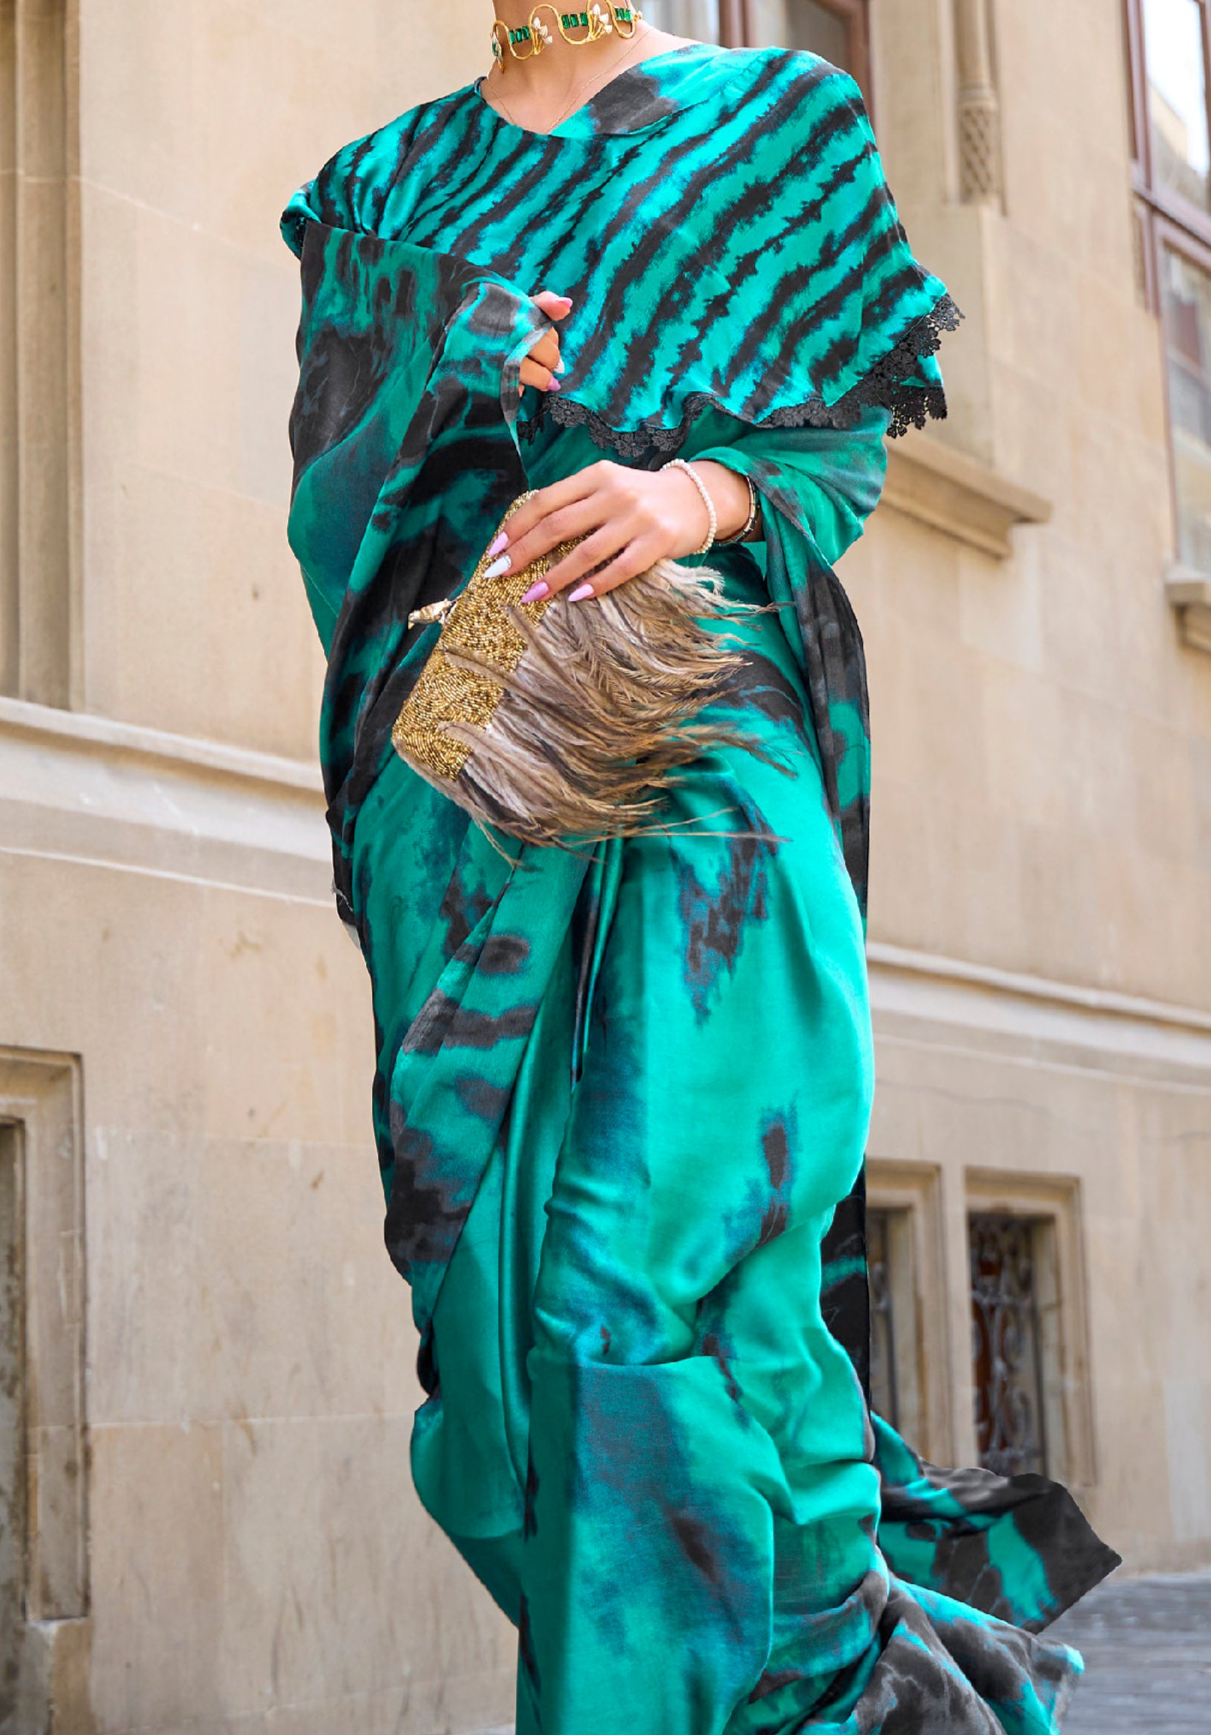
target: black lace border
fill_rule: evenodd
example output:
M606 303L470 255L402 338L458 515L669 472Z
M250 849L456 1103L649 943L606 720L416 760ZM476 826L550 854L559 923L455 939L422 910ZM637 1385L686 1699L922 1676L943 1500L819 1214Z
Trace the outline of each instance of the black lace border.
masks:
M753 424L762 427L827 427L841 432L853 428L867 408L882 407L892 414L886 437L897 438L913 427L924 428L928 418L945 419L948 410L942 385L919 386L903 378L920 358L936 353L946 332L955 330L964 316L954 299L946 293L930 311L913 322L893 347L844 396L829 406L820 395L804 402L776 409ZM699 391L689 394L681 422L672 428L650 421L634 429L616 429L589 407L556 394L541 394L536 415L516 423L518 437L531 442L548 415L562 426L584 426L597 446L611 448L626 458L642 458L650 452L673 452L683 444L690 425L707 408L735 414L711 392Z

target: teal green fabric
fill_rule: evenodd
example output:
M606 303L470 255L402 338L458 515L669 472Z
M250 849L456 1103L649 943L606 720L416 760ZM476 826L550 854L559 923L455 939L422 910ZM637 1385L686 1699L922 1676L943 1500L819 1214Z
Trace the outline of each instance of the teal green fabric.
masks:
M288 204L282 231L301 259L300 383L291 423L295 476L289 530L328 663L319 729L338 908L356 932L370 975L377 1049L372 1109L386 1202L386 1248L411 1290L425 1400L416 1416L411 1469L423 1502L518 1629L518 1735L779 1735L834 1728L857 1735L1051 1735L1080 1667L1079 1657L1036 1634L1117 1562L1057 1483L926 1465L870 1407L862 1162L874 1081L864 948L870 738L861 637L834 567L879 500L888 435L945 407L934 351L957 314L942 285L911 258L853 81L811 55L697 47L632 67L548 136L509 126L467 85L341 150ZM661 823L639 838L541 851L481 830L393 754L389 730L439 632L406 626L409 610L460 589L513 497L603 459L653 467L673 452L714 458L750 475L762 498L765 542L711 553L731 599L779 604L737 625L741 667L712 714L761 747L705 750L671 788ZM543 286L578 297L563 332L568 388L558 398L516 393L521 359L548 325L530 297Z

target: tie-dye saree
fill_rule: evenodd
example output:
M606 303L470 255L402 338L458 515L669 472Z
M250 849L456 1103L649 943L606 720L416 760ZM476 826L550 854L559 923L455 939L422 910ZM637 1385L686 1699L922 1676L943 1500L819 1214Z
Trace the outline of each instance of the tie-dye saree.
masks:
M373 1103L390 1255L411 1286L425 1399L415 1419L411 1470L425 1505L518 1628L518 1735L943 1735L1045 1735L1056 1728L1080 1659L1034 1635L1117 1562L1057 1483L926 1465L869 1406L862 1170L873 1080L864 948L870 753L861 637L833 567L879 499L887 437L946 409L934 351L959 315L941 283L911 257L853 81L813 55L690 46L630 68L546 136L504 122L473 84L414 110L336 154L282 216L304 275L290 536L329 663L319 730L339 909L356 933L370 973L378 1044ZM481 832L392 753L390 727L438 633L406 616L464 583L509 500L602 459L653 468L674 453L713 458L750 475L762 499L765 542L712 551L731 597L783 604L737 626L745 661L719 710L762 748L706 751L674 785L660 826L636 839L541 851ZM516 393L521 359L548 324L530 297L544 287L570 295L562 394Z

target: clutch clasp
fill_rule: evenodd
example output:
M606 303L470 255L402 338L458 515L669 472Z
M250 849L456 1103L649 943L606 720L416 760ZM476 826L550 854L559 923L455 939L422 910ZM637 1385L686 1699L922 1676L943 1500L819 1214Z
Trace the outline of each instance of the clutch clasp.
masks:
M454 606L454 598L446 598L409 612L407 619L407 625L410 630L414 626L436 622L443 622Z

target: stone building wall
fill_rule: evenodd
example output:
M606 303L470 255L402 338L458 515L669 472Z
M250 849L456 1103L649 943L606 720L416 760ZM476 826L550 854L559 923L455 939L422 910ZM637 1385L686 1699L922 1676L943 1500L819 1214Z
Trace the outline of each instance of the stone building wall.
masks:
M24 1322L25 1477L0 1491L26 1531L25 1559L0 1545L0 1727L9 1735L55 1730L353 1735L489 1728L511 1707L512 1635L418 1507L407 1464L415 1386L408 1296L381 1247L382 1198L369 1128L373 1036L363 963L336 919L314 742L323 662L284 532L299 279L276 224L286 197L336 146L451 81L473 52L456 16L445 24L441 63L422 64L411 8L362 1L340 17L316 4L21 0L0 9L0 327L20 325L21 349L0 342L0 622L0 1124L0 1266L20 1246L23 1275L0 1310L9 1345ZM0 1404L8 1445L17 1406Z

